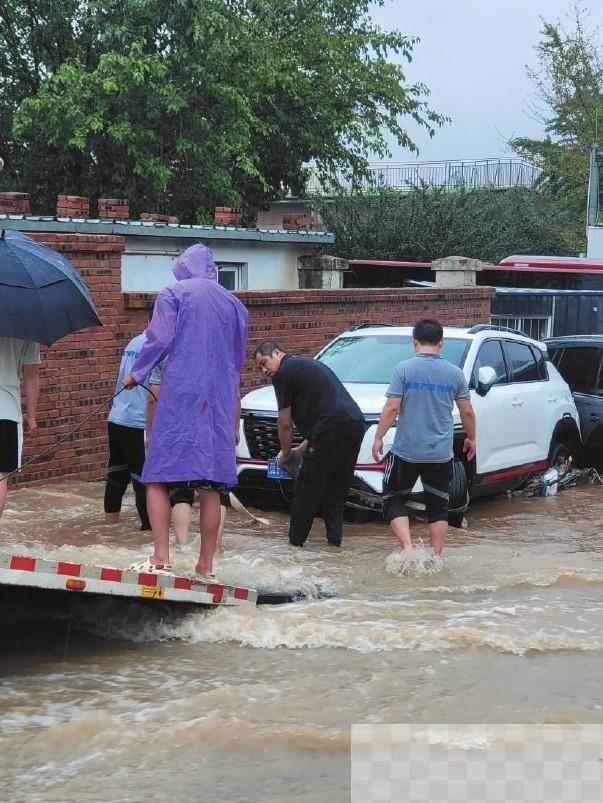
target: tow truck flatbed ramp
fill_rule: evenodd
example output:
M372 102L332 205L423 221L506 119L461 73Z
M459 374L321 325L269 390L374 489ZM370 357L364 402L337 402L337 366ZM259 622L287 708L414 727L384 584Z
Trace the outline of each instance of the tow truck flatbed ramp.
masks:
M257 602L258 592L254 589L218 583L206 583L185 576L154 574L112 567L81 564L65 561L52 561L30 556L8 555L0 552L0 586L16 586L22 588L45 589L87 594L111 595L136 599L158 600L206 605L255 606Z

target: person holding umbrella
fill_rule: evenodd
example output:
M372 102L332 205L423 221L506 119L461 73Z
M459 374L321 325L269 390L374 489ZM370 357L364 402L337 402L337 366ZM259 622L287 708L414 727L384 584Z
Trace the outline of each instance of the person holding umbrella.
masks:
M40 348L39 344L0 336L0 518L4 510L7 496L7 483L6 475L16 470L19 464L18 426L22 423L24 433L31 433L37 428L36 414L39 392L39 376ZM20 395L20 382L21 372L23 376L23 382L26 405L26 414L22 415Z
M40 344L50 345L61 337L89 326L101 325L87 286L75 269L62 255L16 231L1 229L0 234L0 516L4 508L7 492L7 476L18 468L18 427L22 421L25 434L36 430L36 412L39 390ZM25 416L22 416L20 400L20 380L22 372L26 406Z
M71 263L60 254L16 231L0 229L0 336L49 345L69 334L87 327L102 325L86 284Z

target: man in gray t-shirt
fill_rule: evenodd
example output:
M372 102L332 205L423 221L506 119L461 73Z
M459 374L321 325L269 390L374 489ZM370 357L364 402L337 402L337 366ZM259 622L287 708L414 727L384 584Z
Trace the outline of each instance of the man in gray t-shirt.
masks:
M383 454L383 437L398 416L395 439L384 470L383 493L383 513L400 542L403 556L413 549L406 504L417 479L421 476L428 519L431 546L436 554L441 554L448 527L447 517L449 489L452 476L453 444L453 404L456 402L466 434L463 450L469 461L475 456L475 417L466 380L462 371L442 358L440 354L443 343L443 328L437 320L420 319L413 329L413 344L417 355L396 365L376 432L372 453L375 462L380 462Z

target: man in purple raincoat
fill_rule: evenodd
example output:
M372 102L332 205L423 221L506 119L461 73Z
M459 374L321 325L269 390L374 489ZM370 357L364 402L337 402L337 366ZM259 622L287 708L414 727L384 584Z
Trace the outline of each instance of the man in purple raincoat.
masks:
M176 283L166 287L158 294L152 319L146 331L146 342L123 385L128 388L144 383L151 371L162 359L166 358L161 391L156 407L142 478L147 487L147 505L154 538L154 554L134 567L140 571L169 572L169 530L170 518L169 489L173 483L199 489L201 548L195 571L204 579L213 581L213 560L220 520L220 491L236 484L235 446L237 442L240 412L240 374L246 351L248 315L246 308L217 282L217 269L210 249L199 242L181 253L173 268Z

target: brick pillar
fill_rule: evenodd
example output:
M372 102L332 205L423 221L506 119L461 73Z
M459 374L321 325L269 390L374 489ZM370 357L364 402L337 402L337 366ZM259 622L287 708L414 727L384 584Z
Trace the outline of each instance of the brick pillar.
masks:
M127 220L129 217L129 203L128 199L107 198L100 198L98 201L98 217L102 219L121 220Z
M26 216L30 215L30 197L28 193L10 192L0 192L0 214L17 215L22 215Z
M87 197L66 195L58 195L57 200L56 217L85 218L89 217L89 200Z
M436 277L436 287L445 288L452 288L476 286L476 273L482 269L483 263L478 260L460 256L450 256L432 261L432 269L435 273Z
M347 260L328 255L304 256L298 258L298 273L299 289L343 289L343 273L350 268Z

